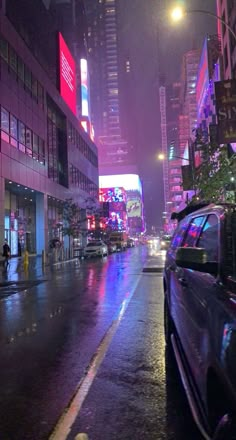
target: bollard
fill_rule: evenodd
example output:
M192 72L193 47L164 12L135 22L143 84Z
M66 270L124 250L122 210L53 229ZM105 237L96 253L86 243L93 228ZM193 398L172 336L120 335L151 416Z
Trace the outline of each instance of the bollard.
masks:
M29 254L27 250L25 250L23 257L23 261L24 269L26 270L28 269L29 261Z
M88 434L82 433L78 434L77 434L75 438L75 440L89 440L88 436L86 435Z
M45 265L46 263L46 253L44 249L42 252L42 265Z

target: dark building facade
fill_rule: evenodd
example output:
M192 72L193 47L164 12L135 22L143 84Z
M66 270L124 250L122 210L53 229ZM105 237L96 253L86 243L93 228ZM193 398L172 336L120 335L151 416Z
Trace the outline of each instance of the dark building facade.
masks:
M80 126L79 121L62 98L58 88L58 22L43 1L28 2L29 9L26 8L26 0L8 1L0 10L0 107L1 119L0 132L1 136L0 167L0 239L8 239L13 255L17 253L17 246L20 241L22 249L38 254L48 247L48 243L51 238L61 236L60 210L62 202L70 197L80 206L81 218L86 218L86 201L89 197L98 198L98 165L97 148ZM42 37L39 46L34 34L38 29L29 29L23 18L23 12L33 21L37 10L37 18L39 30L38 40ZM32 2L36 9L29 8ZM48 30L52 39L48 41ZM15 12L19 6L19 15ZM48 52L44 48L44 43L48 48Z
M127 131L122 126L121 103L121 87L123 92L125 84L122 80L124 73L129 76L130 70L129 60L121 56L119 41L120 26L119 15L119 4L118 0L85 0L85 4L88 27L88 55L90 70L92 117L95 129L96 138L99 148L99 162L100 174L106 174L117 168L117 173L122 172L122 168L126 168L130 166L130 172L133 165L132 173L134 171L135 163L133 151L133 147L126 137Z

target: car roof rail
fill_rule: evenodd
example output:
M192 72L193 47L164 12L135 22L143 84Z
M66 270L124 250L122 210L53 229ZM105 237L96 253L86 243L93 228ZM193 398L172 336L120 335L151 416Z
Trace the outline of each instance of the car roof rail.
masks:
M183 210L182 210L178 212L173 212L171 215L171 220L176 220L179 222L188 215L196 211L209 205L211 204L208 202L201 202L199 203L186 206Z

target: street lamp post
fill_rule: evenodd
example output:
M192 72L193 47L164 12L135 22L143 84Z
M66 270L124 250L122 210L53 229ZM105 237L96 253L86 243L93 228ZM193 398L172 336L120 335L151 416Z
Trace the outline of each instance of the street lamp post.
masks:
M236 42L236 35L235 33L229 24L219 16L216 14L207 10L199 9L184 9L184 8L180 6L175 6L177 7L173 8L170 14L173 21L177 22L183 19L185 15L189 14L190 13L198 13L208 15L213 17L220 21L223 25L224 24L231 34L235 40Z

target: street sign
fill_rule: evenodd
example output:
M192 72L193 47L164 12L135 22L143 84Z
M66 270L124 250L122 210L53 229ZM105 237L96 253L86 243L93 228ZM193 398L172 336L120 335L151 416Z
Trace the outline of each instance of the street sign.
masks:
M224 144L234 142L236 142L236 80L235 79L231 80L228 80L216 82L215 83L216 109L218 121L218 133L219 143Z

